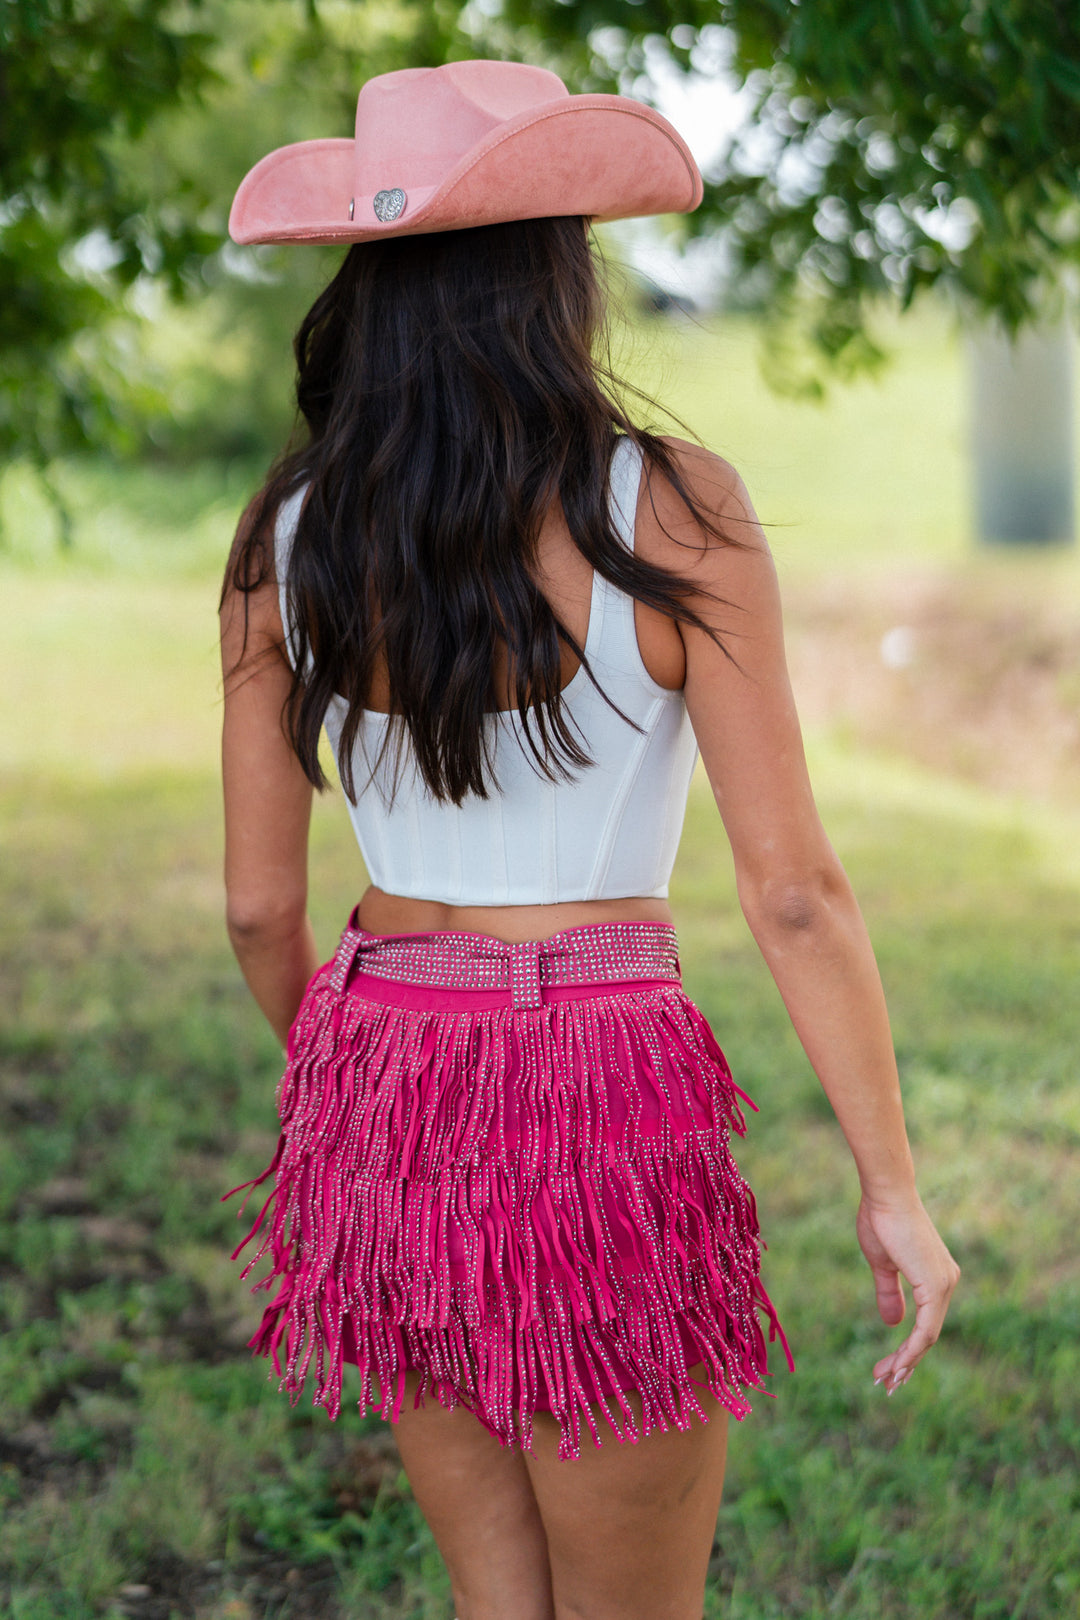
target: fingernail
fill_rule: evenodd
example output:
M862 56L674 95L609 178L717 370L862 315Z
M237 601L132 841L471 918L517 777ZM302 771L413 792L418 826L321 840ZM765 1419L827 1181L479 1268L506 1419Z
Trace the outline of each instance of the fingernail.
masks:
M908 1368L898 1368L895 1373L894 1380L896 1384L905 1383L910 1376L912 1369Z
M881 1375L873 1380L875 1388L876 1387L881 1384L884 1380L885 1375Z

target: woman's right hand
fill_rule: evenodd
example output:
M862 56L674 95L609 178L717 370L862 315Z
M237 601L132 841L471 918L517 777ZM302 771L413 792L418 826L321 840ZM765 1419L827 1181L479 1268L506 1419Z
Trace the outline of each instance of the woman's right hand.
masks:
M900 1200L884 1202L874 1200L864 1193L859 1206L856 1225L859 1243L874 1276L878 1308L883 1321L892 1327L903 1320L906 1309L902 1278L910 1284L916 1309L913 1327L902 1345L874 1365L875 1383L885 1381L887 1393L892 1394L937 1340L961 1272L914 1190Z

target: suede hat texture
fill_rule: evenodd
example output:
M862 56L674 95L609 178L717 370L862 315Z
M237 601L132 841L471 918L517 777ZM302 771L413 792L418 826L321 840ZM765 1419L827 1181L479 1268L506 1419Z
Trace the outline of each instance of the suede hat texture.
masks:
M434 68L411 68L375 76L359 92L354 139L328 138L299 142L272 151L251 169L239 186L230 211L229 234L237 244L291 242L350 243L397 234L438 232L518 219L580 214L599 221L696 209L703 196L702 176L684 140L661 114L634 99L603 93L572 95L555 73L523 63L470 59Z

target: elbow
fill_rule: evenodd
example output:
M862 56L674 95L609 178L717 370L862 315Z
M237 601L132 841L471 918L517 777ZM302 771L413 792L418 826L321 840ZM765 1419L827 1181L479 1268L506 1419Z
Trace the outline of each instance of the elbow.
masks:
M740 882L739 888L740 902L747 922L755 936L766 935L795 943L798 939L817 934L835 918L838 905L842 907L851 899L850 885L842 868L837 862L817 866L810 870Z
M229 890L226 903L226 926L229 938L235 950L262 946L292 937L303 928L306 918L306 894L298 896L267 895L262 893Z

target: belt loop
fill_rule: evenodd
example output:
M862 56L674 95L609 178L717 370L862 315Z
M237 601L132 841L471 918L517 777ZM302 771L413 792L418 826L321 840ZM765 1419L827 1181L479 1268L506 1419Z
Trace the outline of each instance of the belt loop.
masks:
M510 985L514 1006L525 1008L542 1006L540 963L543 940L526 940L510 944Z
M362 933L350 923L343 932L334 961L334 966L329 981L339 995L344 992L349 974L361 947Z

